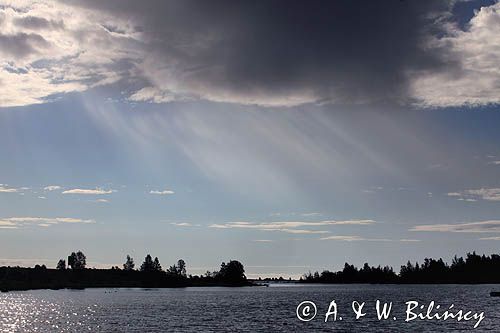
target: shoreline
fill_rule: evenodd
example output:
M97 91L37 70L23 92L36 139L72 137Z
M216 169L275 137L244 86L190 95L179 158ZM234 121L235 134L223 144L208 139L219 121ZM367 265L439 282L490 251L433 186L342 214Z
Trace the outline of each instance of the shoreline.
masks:
M63 290L71 290L102 289L139 289L146 290L169 289L195 288L216 287L232 288L255 287L259 287L263 288L272 286L274 287L278 287L282 285L302 287L309 286L344 286L348 285L395 286L438 286L442 285L473 286L478 286L483 285L487 286L500 285L500 283L359 283L355 282L351 283L305 283L298 281L288 282L284 283L280 282L273 282L265 284L256 283L250 280L245 284L190 284L174 286L168 286L124 285L118 286L114 285L86 286L74 286L54 287L22 288L24 287L8 289L0 288L0 293L4 293L20 291L50 290L54 291Z
M73 270L67 269L63 270L42 268L0 267L0 292L46 289L50 290L67 289L110 288L178 288L198 286L202 287L209 286L223 286L227 287L252 286L257 285L250 281L243 276L224 276L210 277L188 276L181 274L172 274L165 271L147 271L108 269L83 269Z

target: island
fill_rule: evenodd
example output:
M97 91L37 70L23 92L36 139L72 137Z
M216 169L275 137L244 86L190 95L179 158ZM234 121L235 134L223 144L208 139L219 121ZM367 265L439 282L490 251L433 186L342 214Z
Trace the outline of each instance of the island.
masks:
M81 250L68 255L68 265L64 259L59 260L55 269L48 268L44 265L37 265L33 268L23 267L0 267L0 291L4 292L18 290L43 289L61 289L65 288L72 289L99 288L162 288L200 286L251 286L256 285L246 278L244 267L238 260L231 260L226 263L222 262L219 271L207 272L203 275L186 275L186 263L181 259L164 271L157 257L153 259L148 253L139 269L135 269L135 264L132 258L128 255L122 268L116 266L106 269L87 268L86 257Z

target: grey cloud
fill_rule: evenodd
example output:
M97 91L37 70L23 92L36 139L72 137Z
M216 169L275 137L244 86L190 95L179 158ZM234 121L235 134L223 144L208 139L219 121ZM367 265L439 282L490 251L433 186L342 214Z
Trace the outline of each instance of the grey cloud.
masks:
M0 52L11 56L18 57L24 57L33 53L37 53L39 48L44 49L49 48L50 43L45 40L42 36L34 33L19 33L12 35L0 34Z
M292 106L310 103L321 104L416 105L420 107L442 107L499 103L498 67L499 3L493 5L477 0L471 2L467 25L462 23L466 15L453 12L457 2L446 0L412 1L387 0L378 2L365 0L341 1L318 0L306 2L278 0L262 3L239 0L204 1L200 0L170 1L152 0L145 3L134 0L68 0L57 3L43 1L38 5L27 5L23 12L17 12L13 3L6 19L14 28L0 36L1 50L16 67L41 64L44 70L31 73L22 78L30 83L18 87L19 77L9 70L4 71L2 81L14 83L6 96L0 99L0 106L12 106L40 103L53 94L86 90L93 87L120 82L129 85L125 97L134 102L164 103L183 100L200 100L269 106ZM25 63L20 62L32 53L37 55Z
M25 17L21 17L14 19L14 24L26 28L34 30L43 29L60 29L64 28L64 23L61 19L60 21L48 20L44 18L32 16L27 16Z
M261 3L246 1L150 1L147 6L137 1L104 1L90 0L70 2L134 21L136 28L145 33L150 54L141 68L151 85L176 94L182 94L214 100L261 104L299 104L303 102L318 102L333 101L343 103L390 102L406 100L408 84L406 73L411 70L432 70L442 68L444 64L437 52L431 52L420 47L426 34L431 29L439 29L433 25L439 13L448 11L448 1L382 1L314 1L310 2L276 1Z

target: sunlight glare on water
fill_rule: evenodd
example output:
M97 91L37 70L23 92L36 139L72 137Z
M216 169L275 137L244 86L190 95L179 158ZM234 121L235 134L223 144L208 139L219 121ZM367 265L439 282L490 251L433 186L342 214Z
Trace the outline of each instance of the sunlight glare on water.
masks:
M45 332L49 331L66 332L90 330L100 327L96 324L94 314L96 305L90 305L85 308L76 307L71 298L67 298L55 291L45 300L43 291L34 291L32 295L30 292L14 292L1 294L0 299L0 332ZM52 293L47 290L45 293ZM75 310L78 308L79 312Z

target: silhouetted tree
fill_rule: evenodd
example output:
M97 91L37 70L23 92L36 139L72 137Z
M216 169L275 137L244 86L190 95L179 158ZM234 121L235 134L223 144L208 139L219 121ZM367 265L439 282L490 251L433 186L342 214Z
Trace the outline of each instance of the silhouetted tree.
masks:
M177 268L177 266L175 265L170 265L172 266L168 266L170 267L166 269L166 273L169 275L178 275Z
M81 250L77 252L72 252L70 256L68 258L68 264L72 269L77 270L85 269L86 265L86 257Z
M150 254L147 254L144 261L141 266L140 270L144 272L149 272L154 271L154 264L152 258Z
M57 264L56 269L59 270L65 270L66 268L66 264L65 260L61 259L60 259Z
M156 271L162 271L162 268L158 258L156 256L153 263L153 270Z
M311 281L313 280L313 276L310 270L308 273L304 273L302 277L299 279L307 281ZM324 271L322 274L326 272L328 271Z
M380 267L372 267L367 263L364 264L362 268L358 270L355 266L345 263L343 270L336 272L325 270L320 274L317 272L304 274L300 281L306 282L319 283L393 283L397 282L398 277L390 266Z
M180 259L177 263L175 266L175 264L169 267L166 271L168 275L175 276L186 277L186 265L184 260Z
M240 262L235 260L231 260L226 264L223 262L220 269L216 277L225 282L236 283L240 283L246 281L246 277L244 274L245 271L243 266Z
M437 260L429 258L425 258L424 262L420 267L418 263L414 266L409 262L404 266L401 267L400 276L400 282L405 283L495 283L500 277L500 256L494 253L490 256L478 255L474 252L468 253L465 259L461 257L454 256L451 265L446 264L441 258Z
M123 269L127 271L131 271L134 270L135 264L133 258L130 257L130 255L127 255L125 264L123 264Z
M178 271L181 276L186 277L186 264L184 260L183 259L179 259L177 263L177 265Z

